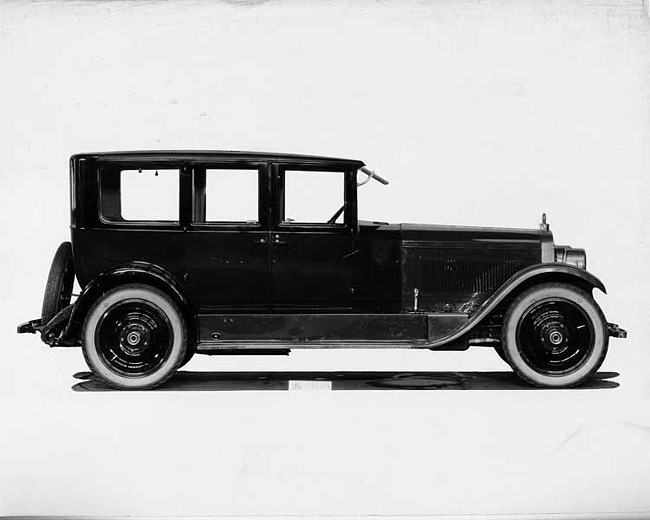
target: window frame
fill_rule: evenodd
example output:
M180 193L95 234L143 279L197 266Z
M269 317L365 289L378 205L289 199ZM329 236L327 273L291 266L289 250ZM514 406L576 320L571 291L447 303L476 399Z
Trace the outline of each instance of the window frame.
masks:
M222 160L193 162L188 167L188 189L189 193L188 224L190 228L200 230L220 229L239 230L254 230L267 229L270 218L269 208L270 190L268 186L268 162L262 161L246 161L236 160L230 161ZM195 211L197 202L196 179L198 171L219 170L257 170L258 174L257 179L258 183L257 196L257 222L235 221L203 221L197 220Z
M121 228L139 228L146 227L164 230L165 229L173 229L175 230L183 228L183 166L182 162L158 161L153 161L145 160L143 161L122 161L100 162L97 166L96 170L97 196L97 215L100 223L107 226ZM178 200L178 217L174 220L113 220L105 216L103 210L103 187L102 176L106 170L117 170L119 177L125 170L178 170L178 188L177 192ZM122 190L121 181L118 196L121 204Z
M295 232L304 231L327 231L333 233L347 233L354 232L357 227L357 216L356 181L353 187L351 183L353 171L347 164L321 164L304 162L306 163L278 163L274 164L273 172L274 202L275 213L273 217L273 228L279 231ZM343 203L346 207L342 213L343 222L331 224L317 222L313 223L307 222L287 222L283 220L286 203L285 176L287 170L303 172L308 175L312 172L333 172L342 176L343 188Z

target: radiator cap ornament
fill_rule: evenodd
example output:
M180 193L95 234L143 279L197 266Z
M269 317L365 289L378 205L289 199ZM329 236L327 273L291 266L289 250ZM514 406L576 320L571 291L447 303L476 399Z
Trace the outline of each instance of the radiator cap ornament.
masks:
M550 227L546 220L546 213L543 213L542 216L542 221L540 225L540 230L543 231L548 231Z

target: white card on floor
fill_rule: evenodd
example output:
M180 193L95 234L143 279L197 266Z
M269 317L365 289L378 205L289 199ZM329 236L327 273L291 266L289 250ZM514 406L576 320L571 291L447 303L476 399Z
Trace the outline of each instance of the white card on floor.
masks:
M289 380L288 389L293 391L296 390L332 390L332 381L300 380Z

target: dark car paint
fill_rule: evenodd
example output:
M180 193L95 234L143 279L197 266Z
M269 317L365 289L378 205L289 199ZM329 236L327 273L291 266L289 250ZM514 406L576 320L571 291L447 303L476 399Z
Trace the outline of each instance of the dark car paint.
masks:
M553 246L550 231L357 222L356 170L364 163L360 161L312 156L234 152L128 152L74 155L71 160L73 193L71 223L76 274L83 290L62 339L72 343L78 338L85 311L101 293L125 281L151 283L164 290L167 283L191 320L200 315L195 326L200 340L211 343L210 323L224 315L239 314L243 330L251 330L250 323L254 316L285 314L286 323L275 330L291 331L291 320L306 313L315 315L338 314L341 332L334 335L321 331L325 339L354 342L366 339L382 340L381 326L385 326L385 341L407 340L395 337L390 315L399 323L412 320L410 344L441 347L468 332L512 292L524 286L534 276L551 277L556 274L587 288L604 286L586 271L550 262L547 245ZM174 223L109 222L101 218L98 193L101 168L177 167L180 171L179 221ZM192 169L207 164L221 164L234 167L253 166L259 169L259 224L205 224L192 221ZM283 168L340 170L345 176L345 225L332 226L302 226L282 222ZM307 337L318 344L319 325L315 329L296 332L296 337ZM260 324L259 340L268 341L270 333ZM377 327L379 338L367 333L368 323Z

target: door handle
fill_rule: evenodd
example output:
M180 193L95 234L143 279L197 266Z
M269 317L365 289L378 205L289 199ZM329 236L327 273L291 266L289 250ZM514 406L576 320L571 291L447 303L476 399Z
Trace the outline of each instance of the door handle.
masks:
M281 240L279 235L274 235L274 238L273 243L279 245L284 245L288 244L288 242L284 240Z
M253 242L255 243L253 244L265 244L267 243L267 239L266 238L262 238Z

